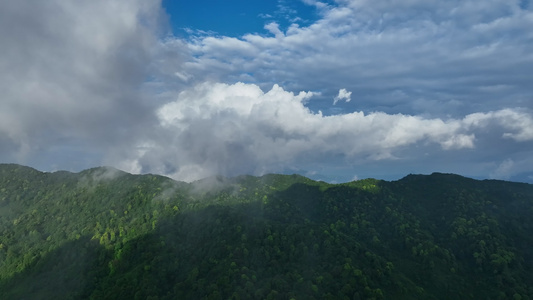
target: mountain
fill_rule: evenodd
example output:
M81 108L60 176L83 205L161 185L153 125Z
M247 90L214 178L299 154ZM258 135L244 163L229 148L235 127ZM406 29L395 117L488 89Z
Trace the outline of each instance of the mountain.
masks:
M409 175L400 180L391 182L369 179L340 184L330 184L295 175L240 176L235 178L213 177L191 183L178 182L158 175L133 175L108 167L95 168L76 173L65 172L43 173L31 168L12 164L0 164L0 299L533 299L533 186L529 184L490 180L480 181L451 174Z

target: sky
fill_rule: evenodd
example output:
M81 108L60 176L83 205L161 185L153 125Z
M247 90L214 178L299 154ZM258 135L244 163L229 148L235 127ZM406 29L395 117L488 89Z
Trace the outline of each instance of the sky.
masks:
M156 173L187 182L215 175L233 176L245 174L296 173L318 180L340 183L369 177L394 181L408 174L453 173L480 179L500 179L533 183L533 6L529 0L415 0L401 1L379 0L226 0L169 1L147 0L41 1L37 0L0 1L0 162L25 164L43 171L69 170L75 172L104 164L132 173Z

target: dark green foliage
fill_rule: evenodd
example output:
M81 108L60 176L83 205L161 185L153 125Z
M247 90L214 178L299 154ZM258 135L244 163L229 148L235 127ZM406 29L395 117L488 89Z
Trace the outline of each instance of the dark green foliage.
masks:
M302 176L268 175L261 177L244 176L233 178L214 177L188 184L153 175L132 175L110 168L96 168L77 173L62 172L44 173L17 165L0 165L0 299L533 299L533 260L532 245L533 189L532 185L498 181L478 181L450 174L410 175L399 181L389 182L370 179L335 185L312 181Z

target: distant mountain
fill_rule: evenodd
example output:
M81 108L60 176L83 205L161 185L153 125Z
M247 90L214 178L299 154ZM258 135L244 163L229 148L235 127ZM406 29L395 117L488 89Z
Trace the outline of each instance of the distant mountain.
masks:
M108 167L95 168L76 173L65 172L43 173L31 168L12 164L0 164L0 299L533 299L533 185L493 180L480 181L451 174L410 175L393 182L369 179L340 184L319 182L297 175L240 176L235 178L213 177L191 183L178 182L159 175L133 175Z

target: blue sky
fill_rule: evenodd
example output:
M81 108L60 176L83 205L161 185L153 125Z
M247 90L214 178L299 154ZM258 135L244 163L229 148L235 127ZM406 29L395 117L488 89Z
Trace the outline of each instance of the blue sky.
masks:
M221 35L238 37L248 33L257 33L264 32L264 25L274 20L283 27L287 27L295 21L304 24L309 24L318 18L318 14L314 6L308 5L300 1L268 1L260 0L244 1L240 0L222 1L211 0L189 1L174 1L164 0L162 5L169 16L169 23L175 36L187 36L188 30L210 32L214 34Z
M493 0L409 1L367 0L187 1L131 0L71 2L58 0L36 2L25 0L0 3L0 88L3 92L0 104L0 162L22 163L44 171L64 170L75 171L106 164L133 173L156 173L187 181L217 174L232 176L243 174L298 173L316 179L338 182L370 177L393 180L411 173L449 172L476 178L489 178L533 182L533 11L528 0Z

